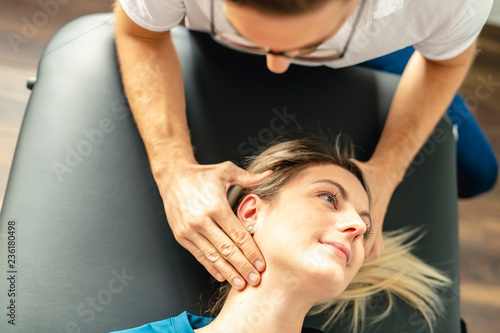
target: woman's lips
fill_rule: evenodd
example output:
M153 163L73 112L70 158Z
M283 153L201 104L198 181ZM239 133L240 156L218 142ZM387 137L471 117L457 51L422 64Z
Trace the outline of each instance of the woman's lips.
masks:
M350 252L348 248L342 244L337 242L333 242L323 241L320 240L319 242L333 250L338 256L345 260L346 264L348 264L350 260Z

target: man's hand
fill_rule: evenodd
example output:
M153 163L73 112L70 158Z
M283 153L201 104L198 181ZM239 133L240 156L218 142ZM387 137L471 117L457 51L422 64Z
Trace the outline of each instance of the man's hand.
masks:
M393 99L390 110L379 141L376 148L369 161L365 163L355 161L364 173L371 191L372 202L373 236L367 241L366 252L366 259L370 260L379 256L383 249L382 232L383 220L390 200L395 189L401 181L408 167L441 118L463 80L472 62L475 51L475 42L462 53L451 59L439 61L426 59L417 51L413 54L404 71Z
M225 278L238 290L244 289L247 280L253 286L260 284L260 274L265 268L265 261L254 240L237 218L231 209L227 200L227 192L232 185L239 185L243 187L251 187L267 177L272 173L254 174L244 170L229 162L212 165L202 165L186 162L179 165L160 176L155 177L163 200L165 210L169 224L177 241L185 248L221 283Z
M384 248L384 244L382 234L383 223L388 206L394 191L400 182L399 178L387 172L387 169L381 166L370 164L370 161L364 163L356 160L352 160L360 167L364 175L371 194L371 203L372 233L365 245L365 260L372 260L378 258L381 254Z

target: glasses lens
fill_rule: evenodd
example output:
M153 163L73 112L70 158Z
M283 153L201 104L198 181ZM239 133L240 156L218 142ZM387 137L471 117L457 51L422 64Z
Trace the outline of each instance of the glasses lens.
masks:
M227 31L216 34L214 37L217 41L231 48L241 51L256 54L264 55L268 52L261 47L256 45L240 35L233 32ZM303 51L298 50L292 55L289 56L299 60L314 61L326 61L335 59L340 57L340 53L338 49L330 48L323 48L325 49L302 50Z
M235 33L231 32L223 32L216 35L216 38L220 41L230 46L246 50L251 52L253 51L262 52L266 52L262 48L254 44L243 37Z
M326 48L324 49L318 49L314 51L308 53L304 53L296 55L294 58L301 60L318 61L324 61L336 59L340 57L340 52L336 49L330 48Z

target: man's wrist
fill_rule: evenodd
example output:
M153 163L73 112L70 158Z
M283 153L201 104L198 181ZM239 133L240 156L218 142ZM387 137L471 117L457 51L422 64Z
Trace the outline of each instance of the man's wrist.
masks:
M396 186L403 180L405 174L408 167L411 162L404 158L403 154L394 155L396 154L386 154L382 155L375 155L366 162L369 166L382 170L387 174L390 175Z
M190 145L169 144L158 144L152 149L148 150L148 151L152 174L155 179L162 178L171 173L175 170L182 167L187 164L195 164L197 163L192 149Z

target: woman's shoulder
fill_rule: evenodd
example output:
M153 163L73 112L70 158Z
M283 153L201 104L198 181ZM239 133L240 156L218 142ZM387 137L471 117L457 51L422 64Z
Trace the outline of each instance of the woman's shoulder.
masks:
M146 324L139 327L128 329L122 331L112 332L113 333L160 333L158 332L167 333L193 333L194 329L203 327L209 324L212 320L212 318L197 316L184 311L177 316L162 320Z

